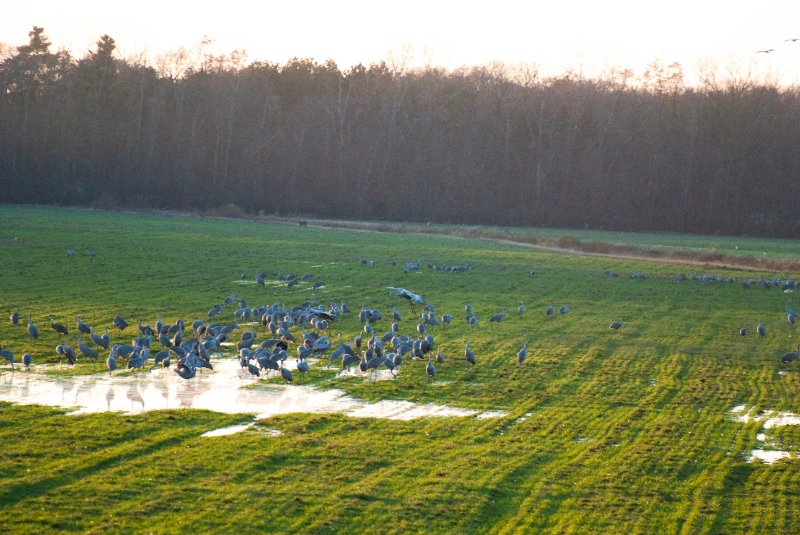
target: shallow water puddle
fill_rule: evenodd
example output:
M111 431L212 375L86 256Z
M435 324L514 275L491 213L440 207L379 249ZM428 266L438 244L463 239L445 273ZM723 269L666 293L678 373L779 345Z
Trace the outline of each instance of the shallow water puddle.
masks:
M755 436L760 446L764 446L774 444L767 431L778 427L792 425L800 425L800 416L792 413L767 410L754 411L754 407L749 407L745 405L739 405L730 410L738 422L744 423L755 422L763 422L761 431ZM794 457L788 451L757 448L752 450L747 459L749 463L758 460L766 464L772 464L782 459L790 459Z
M775 450L754 449L746 460L751 463L757 459L766 464L772 464L781 459L791 458L790 452Z
M506 415L499 411L482 411L438 405L388 400L370 404L350 397L339 390L320 390L313 387L294 385L265 385L254 388L242 388L254 384L254 379L241 369L237 359L218 359L213 362L214 371L199 369L196 377L188 381L181 378L170 369L160 369L127 375L105 374L56 378L22 370L0 376L0 400L18 403L47 405L76 409L72 414L112 411L139 413L144 411L183 408L205 409L225 413L253 413L258 418L297 412L316 413L335 412L356 417L376 417L402 420L431 416L465 416L498 417Z
M246 430L252 428L255 424L252 422L245 424L240 424L212 430L202 434L201 437L211 437L226 436L235 434Z

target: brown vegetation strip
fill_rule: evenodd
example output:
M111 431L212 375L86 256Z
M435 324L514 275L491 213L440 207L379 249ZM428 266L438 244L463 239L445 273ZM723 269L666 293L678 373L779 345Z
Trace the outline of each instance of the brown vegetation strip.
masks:
M718 251L691 251L674 248L645 246L632 244L617 244L600 241L585 241L573 236L563 235L557 238L549 239L542 236L522 236L514 235L506 230L495 230L468 226L448 228L412 223L378 222L318 219L303 219L275 216L265 216L256 218L275 223L380 232L428 234L487 240L512 245L526 246L548 251L576 253L633 260L650 261L735 270L794 272L800 272L800 261L787 259L766 259L750 256L729 255Z

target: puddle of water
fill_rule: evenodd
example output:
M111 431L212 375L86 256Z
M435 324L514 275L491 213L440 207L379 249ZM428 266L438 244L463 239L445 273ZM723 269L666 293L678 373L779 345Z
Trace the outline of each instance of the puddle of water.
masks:
M129 413L140 413L144 411L185 408L205 409L225 413L251 413L260 418L296 412L315 413L335 412L357 417L377 417L403 420L423 417L474 416L480 411L433 404L422 405L406 401L387 400L376 403L369 403L349 397L339 390L319 390L313 387L296 385L265 385L254 388L241 388L254 383L254 379L239 366L238 358L214 360L214 370L198 369L196 377L188 381L181 378L171 369L159 369L124 375L108 374L53 378L33 372L18 371L0 376L0 400L28 404L37 404L76 409L72 414L113 411ZM500 411L485 411L500 416Z
M753 413L753 407L748 408L746 405L740 405L731 409L731 413L737 415L736 421L743 423L756 422L764 421L763 425L764 429L770 429L776 427L794 425L800 425L800 415L787 412L782 412L778 413L771 410L766 410Z
M532 412L527 412L522 416L518 418L514 421L514 424L518 424L521 423L525 421L532 416Z
M774 427L787 426L800 425L800 416L792 413L772 413L770 410L764 415L769 415L764 424L764 429L770 429Z
M503 417L507 415L507 412L498 410L486 410L476 415L476 419L480 420L494 418Z
M213 430L207 432L202 434L201 437L215 437L232 435L238 433L248 430L252 430L270 436L279 436L283 434L280 430L276 429L257 428L255 420L249 423L234 425Z
M756 440L763 445L771 445L767 431L773 428L790 425L800 425L800 416L792 413L785 412L777 413L771 410L758 411L754 412L754 407L749 407L746 405L738 405L731 410L732 414L736 415L736 421L741 423L758 422L763 422L762 427L763 431L756 434ZM772 464L782 459L793 458L789 452L780 450L768 450L760 448L756 448L751 451L747 459L748 463L758 460L766 464Z
M765 464L773 464L779 460L791 457L790 453L785 451L772 450L754 449L751 453L747 460L748 462L752 462L757 459L761 461Z
M246 430L251 428L255 425L252 421L251 423L235 425L222 428L215 429L202 434L201 437L211 437L226 436L235 434Z

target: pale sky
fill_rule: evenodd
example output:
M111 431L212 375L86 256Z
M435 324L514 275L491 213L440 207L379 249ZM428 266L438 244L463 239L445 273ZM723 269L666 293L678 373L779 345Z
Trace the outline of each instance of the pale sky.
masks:
M591 76L613 67L631 68L639 75L653 59L681 63L689 79L701 65L718 65L724 70L750 69L760 75L768 73L782 83L800 83L800 42L788 43L785 39L800 38L800 0L435 0L290 0L272 1L222 0L110 2L106 0L37 0L33 2L13 2L0 9L0 43L17 47L28 42L27 34L35 24L44 28L55 48L64 47L81 58L105 32L115 39L121 57L134 57L143 52L150 61L158 55L184 47L195 50L205 35L214 41L209 51L219 54L242 48L247 51L247 62L262 60L284 64L290 57L332 59L343 69L357 63L369 64L382 59L405 58L407 66L436 65L452 68L497 62L536 65L542 74L562 74L569 69ZM772 48L776 49L768 54L755 51Z

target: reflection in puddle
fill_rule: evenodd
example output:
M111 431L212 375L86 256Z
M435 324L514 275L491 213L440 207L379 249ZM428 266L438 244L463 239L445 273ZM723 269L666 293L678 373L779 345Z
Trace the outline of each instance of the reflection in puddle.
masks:
M762 427L763 431L755 435L760 446L773 445L774 441L769 438L767 431L779 427L791 425L800 425L800 416L792 413L763 410L754 411L755 407L749 407L745 405L738 405L731 410L737 421L742 423L757 422L763 422ZM782 459L789 459L793 457L788 451L776 450L768 450L761 448L756 448L751 451L746 461L751 462L758 460L766 464L772 464Z
M406 401L385 401L369 403L349 397L339 390L319 390L313 387L294 385L265 385L258 388L241 388L253 384L253 378L242 370L237 359L219 359L214 362L214 371L199 369L196 377L188 381L181 378L169 368L123 375L106 374L54 378L27 372L16 372L0 376L0 400L21 403L76 408L75 414L111 411L139 413L144 411L183 408L205 409L225 413L253 413L258 418L297 412L313 413L336 412L356 417L376 417L402 420L430 416L461 416L502 417L507 413L496 411L482 411L431 404L421 405Z

